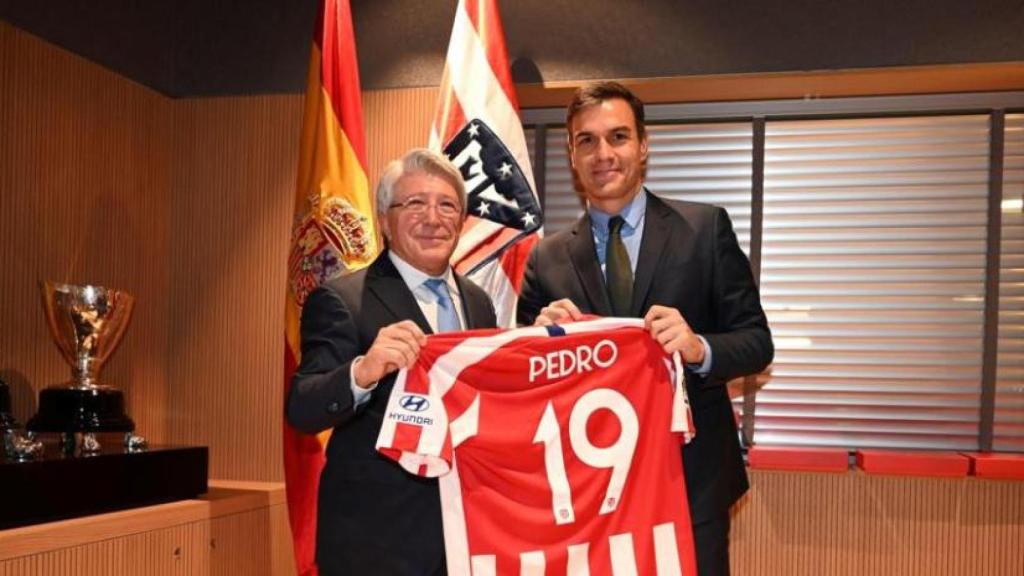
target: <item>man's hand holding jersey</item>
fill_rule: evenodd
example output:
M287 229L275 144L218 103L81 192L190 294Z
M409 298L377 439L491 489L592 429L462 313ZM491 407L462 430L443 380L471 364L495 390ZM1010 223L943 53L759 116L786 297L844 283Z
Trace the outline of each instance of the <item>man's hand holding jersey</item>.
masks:
M364 389L370 388L377 382L392 372L412 366L415 362L421 348L426 343L426 336L415 322L408 319L388 325L380 330L371 346L363 357L358 358L352 369L352 374L356 385Z
M706 350L704 341L695 334L677 309L658 305L653 305L644 317L645 327L667 355L678 351L688 365L699 365L704 362ZM559 299L542 308L536 318L534 326L545 326L581 320L584 315L570 299Z
M566 298L551 302L548 306L543 307L535 319L534 326L548 326L582 319L583 314L575 304L570 300Z

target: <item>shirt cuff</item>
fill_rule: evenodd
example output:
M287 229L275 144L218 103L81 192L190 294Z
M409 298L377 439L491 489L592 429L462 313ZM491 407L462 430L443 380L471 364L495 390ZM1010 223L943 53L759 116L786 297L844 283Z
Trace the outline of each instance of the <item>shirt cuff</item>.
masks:
M702 364L692 364L688 363L687 367L696 374L700 376L706 376L710 373L712 365L712 351L706 339L702 336L698 334L697 336L700 340L704 349L704 358Z
M350 365L350 385L353 397L353 407L357 408L364 404L369 400L371 393L377 386L377 381L367 388L363 388L357 385L355 380L354 369L357 363L362 360L363 356L359 356L354 359Z

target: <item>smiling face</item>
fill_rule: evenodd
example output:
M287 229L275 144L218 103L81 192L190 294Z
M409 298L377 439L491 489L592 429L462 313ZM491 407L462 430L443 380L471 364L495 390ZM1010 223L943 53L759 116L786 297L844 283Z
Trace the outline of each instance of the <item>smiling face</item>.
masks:
M430 275L437 276L444 272L455 249L464 219L459 195L451 185L441 178L424 172L411 172L401 177L395 184L391 206L386 208L386 217L381 219L382 232L388 240L389 249L417 269ZM459 208L453 215L442 207L446 204L452 204Z
M629 103L620 98L612 98L582 109L574 116L570 130L570 161L588 202L599 210L611 214L618 214L624 206L629 203L640 189L648 153L647 137L638 135L635 117Z

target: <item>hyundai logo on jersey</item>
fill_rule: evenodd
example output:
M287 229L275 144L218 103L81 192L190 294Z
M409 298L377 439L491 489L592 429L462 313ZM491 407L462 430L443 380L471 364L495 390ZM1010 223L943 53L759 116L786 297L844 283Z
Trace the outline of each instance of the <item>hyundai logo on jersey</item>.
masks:
M411 412L422 412L428 409L430 405L428 400L425 397L413 395L407 395L400 398L399 405L404 409Z

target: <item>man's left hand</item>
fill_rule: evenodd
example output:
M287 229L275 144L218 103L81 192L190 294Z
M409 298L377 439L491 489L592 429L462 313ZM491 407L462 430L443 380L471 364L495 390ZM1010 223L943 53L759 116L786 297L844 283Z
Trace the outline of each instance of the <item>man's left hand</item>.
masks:
M686 363L696 365L702 364L705 356L705 349L702 341L691 329L678 310L670 307L655 305L650 308L644 318L645 327L662 347L667 355L677 351L681 353Z

